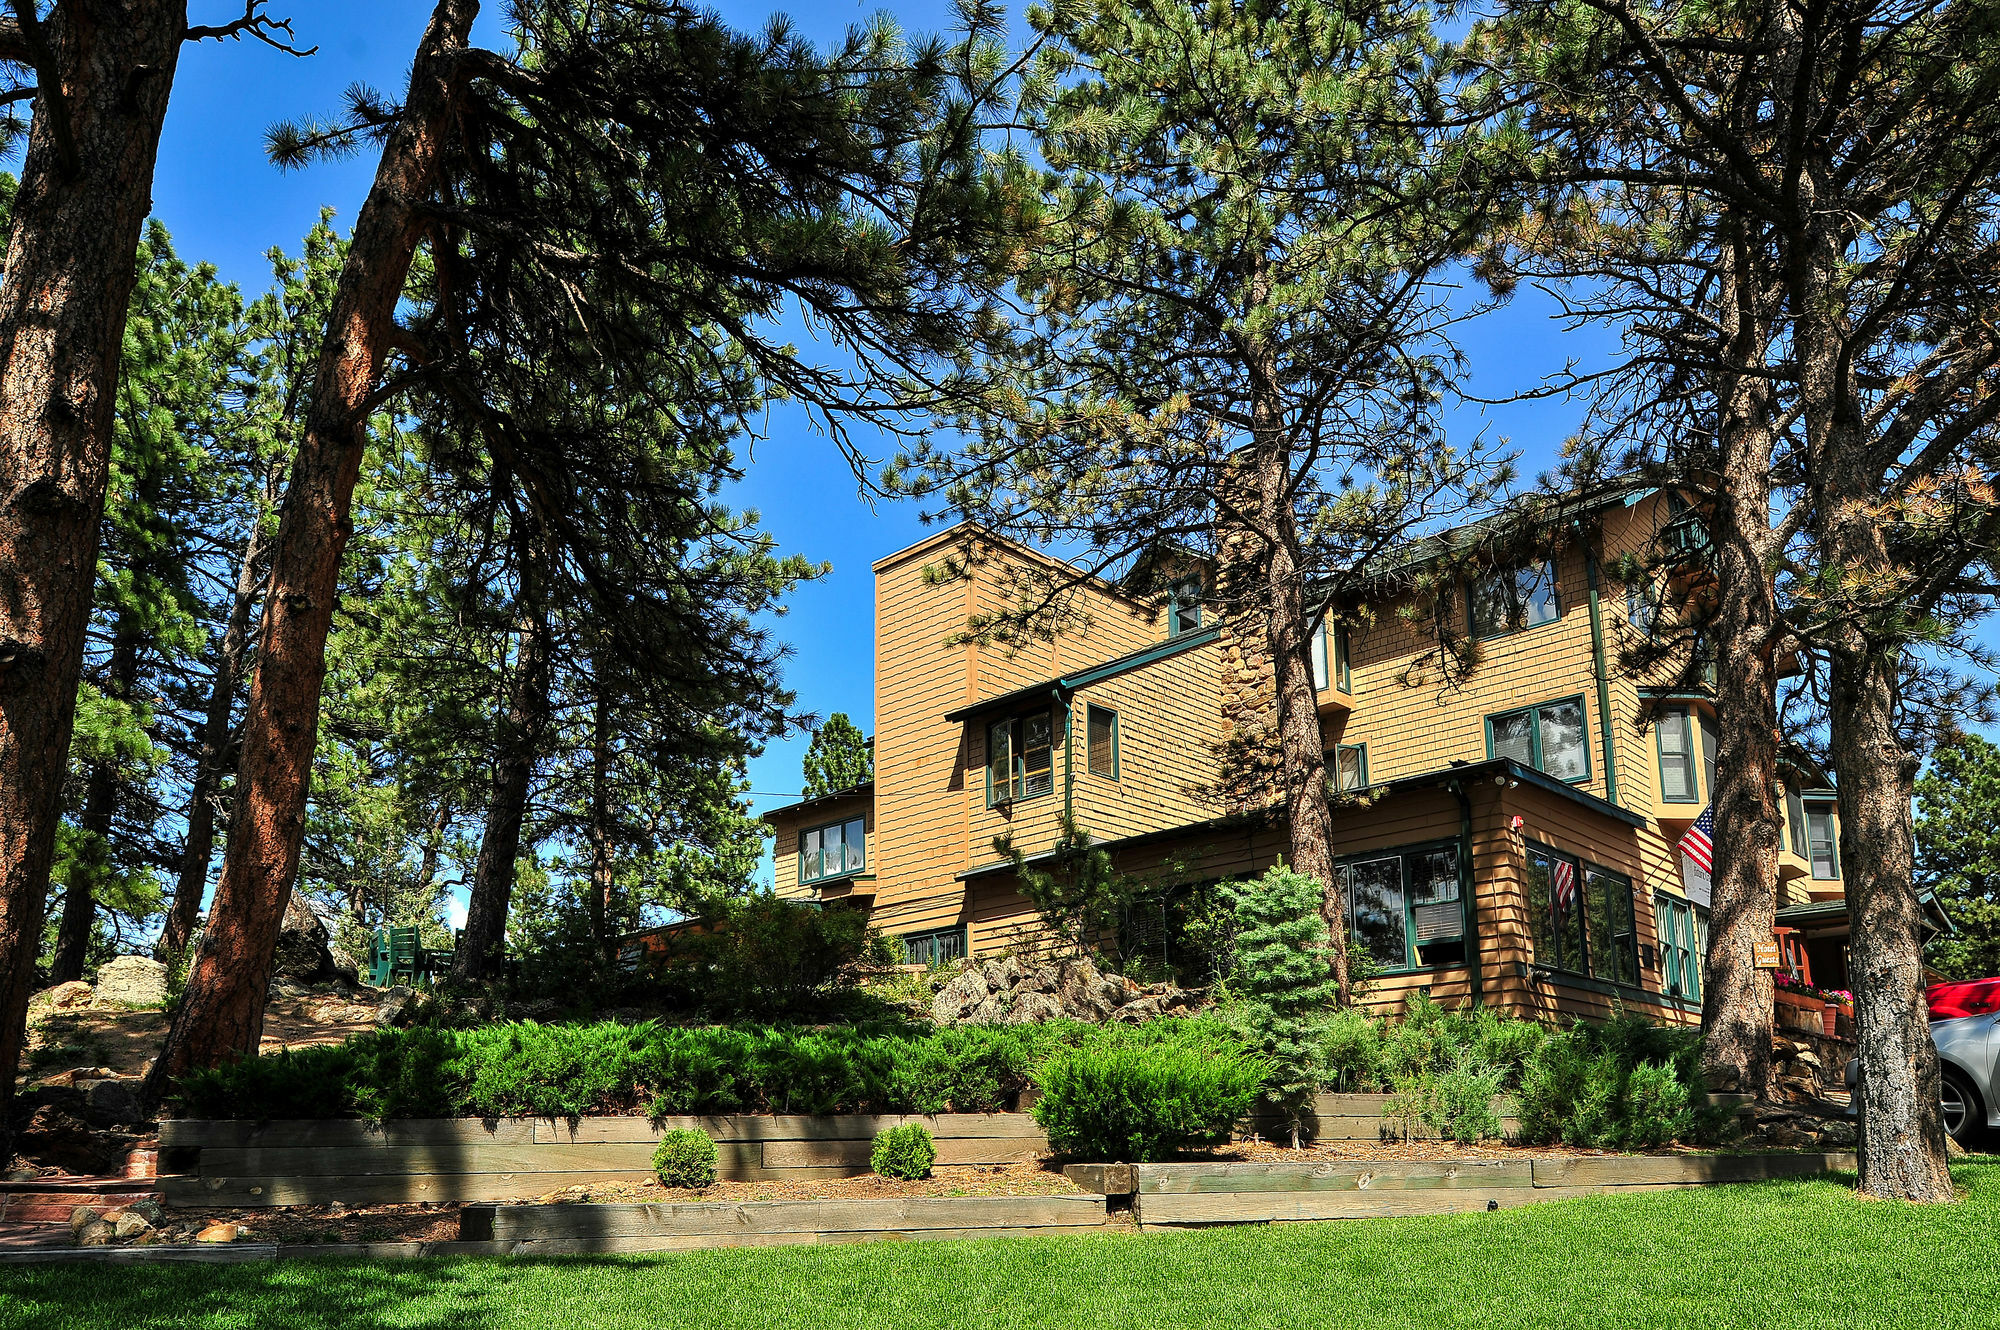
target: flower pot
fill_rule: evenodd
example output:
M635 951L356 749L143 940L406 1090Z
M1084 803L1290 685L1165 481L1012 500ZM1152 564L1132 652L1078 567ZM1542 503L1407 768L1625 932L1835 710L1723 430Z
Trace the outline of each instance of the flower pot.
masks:
M1838 1017L1841 1009L1835 1004L1827 1004L1822 1012L1824 1035L1829 1038L1835 1037Z

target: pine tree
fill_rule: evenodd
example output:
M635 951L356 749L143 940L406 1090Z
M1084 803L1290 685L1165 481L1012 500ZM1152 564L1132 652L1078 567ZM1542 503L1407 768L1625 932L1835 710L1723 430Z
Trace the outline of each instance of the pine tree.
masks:
M815 732L803 761L805 782L803 797L813 799L856 787L873 779L872 748L858 727L843 712L833 712Z
M2000 975L2000 830L2000 747L1978 735L1963 731L1947 739L1932 752L1929 769L1915 781L1916 883L1934 894L1954 925L1951 932L1933 937L1927 950L1927 961L1948 979L1972 979Z
M1234 1002L1233 1017L1273 1066L1269 1094L1290 1123L1296 1149L1325 1065L1318 1033L1338 994L1324 959L1330 940L1320 909L1323 892L1317 883L1280 863L1258 878L1224 886L1224 895L1235 915L1234 962L1229 985Z
M1481 211L1467 202L1478 165L1456 144L1417 123L1435 97L1439 55L1426 8L1415 4L1228 4L1204 0L1147 0L1123 6L1063 3L1031 11L1043 48L1022 97L1047 172L1020 171L1019 191L1037 198L1015 285L1031 316L986 342L986 388L961 446L912 447L888 480L993 529L1051 547L1074 565L1022 578L1019 605L967 625L978 636L1061 632L1081 583L1109 573L1151 594L1207 567L1202 600L1253 663L1248 697L1219 756L1215 800L1226 808L1282 816L1295 869L1323 886L1335 976L1346 994L1345 908L1333 869L1331 812L1310 652L1315 630L1328 614L1358 615L1383 554L1445 514L1480 506L1501 474L1441 439L1435 409L1455 371L1444 272L1478 236ZM1271 685L1255 680L1257 661L1272 667Z

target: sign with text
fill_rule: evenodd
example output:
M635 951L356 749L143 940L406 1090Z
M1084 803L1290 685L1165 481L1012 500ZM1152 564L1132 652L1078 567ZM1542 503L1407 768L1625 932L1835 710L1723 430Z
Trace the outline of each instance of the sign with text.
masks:
M1754 943L1754 958L1753 963L1755 968L1776 970L1782 966L1780 947L1776 939L1765 941L1761 940Z

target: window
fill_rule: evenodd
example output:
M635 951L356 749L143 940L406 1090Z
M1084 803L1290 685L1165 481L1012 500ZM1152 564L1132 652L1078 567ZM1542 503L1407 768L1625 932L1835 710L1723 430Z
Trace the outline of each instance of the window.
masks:
M1635 987L1640 986L1639 953L1632 883L1622 875L1595 868L1587 868L1585 914L1589 943L1590 972L1594 976L1614 983Z
M865 867L865 835L863 818L849 820L803 831L800 836L799 882L803 884L860 871Z
M1312 651L1315 691L1324 691L1334 685L1342 691L1352 692L1347 629L1346 625L1335 625L1331 629L1323 619L1313 636Z
M933 966L964 958L967 953L967 930L963 924L943 929L903 935L906 963Z
M1588 779L1590 772L1584 708L1580 696L1488 717L1488 757L1507 757L1566 782L1577 783Z
M1696 713L1702 748L1703 789L1708 799L1712 801L1714 794L1718 744L1717 733L1709 716L1704 713Z
M1804 804L1799 791L1787 785L1785 793L1785 802L1792 849L1793 853L1803 858L1807 855L1807 837Z
M1199 578L1191 577L1179 580L1172 585L1168 592L1169 636L1175 637L1200 629L1203 621L1203 587Z
M1378 853L1353 859L1337 866L1349 902L1350 928L1355 944L1383 969L1395 971L1464 963L1464 917L1455 844Z
M1090 774L1117 779L1119 762L1117 716L1113 710L1090 704L1087 708L1087 763Z
M991 724L988 736L988 805L992 806L1047 794L1053 790L1053 723L1050 711L1041 711Z
M1835 805L1829 802L1809 802L1804 805L1807 833L1806 842L1813 878L1819 880L1836 880L1840 878L1834 813Z
M1707 913L1689 901L1663 895L1656 897L1656 915L1663 971L1663 989L1667 994L1697 1003L1702 1000L1701 979L1706 947Z
M1363 790L1368 786L1367 757L1366 745L1343 745L1337 745L1334 756L1335 786L1339 792L1351 792Z
M1695 782L1693 717L1686 707L1662 709L1656 722L1656 744L1658 749L1662 799L1668 802L1697 802L1699 797Z
M1548 847L1530 842L1527 847L1528 895L1536 963L1543 968L1574 973L1632 987L1640 986L1636 920L1631 881L1621 874L1593 866Z
M1650 583L1627 589L1627 613L1629 622L1642 633L1649 635L1653 633L1659 620L1660 604L1660 591L1656 585Z
M1560 614L1554 568L1550 562L1495 573L1478 581L1468 590L1471 627L1475 637L1488 638L1554 621Z

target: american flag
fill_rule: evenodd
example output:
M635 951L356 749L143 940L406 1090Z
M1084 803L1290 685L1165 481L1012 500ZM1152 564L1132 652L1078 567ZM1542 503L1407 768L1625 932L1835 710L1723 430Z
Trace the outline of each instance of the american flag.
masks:
M1704 809L1679 842L1679 850L1706 874L1712 871L1714 817L1712 805Z
M1552 880L1554 909L1559 914L1569 909L1575 896L1576 879L1574 866L1566 860L1557 857L1554 861Z

